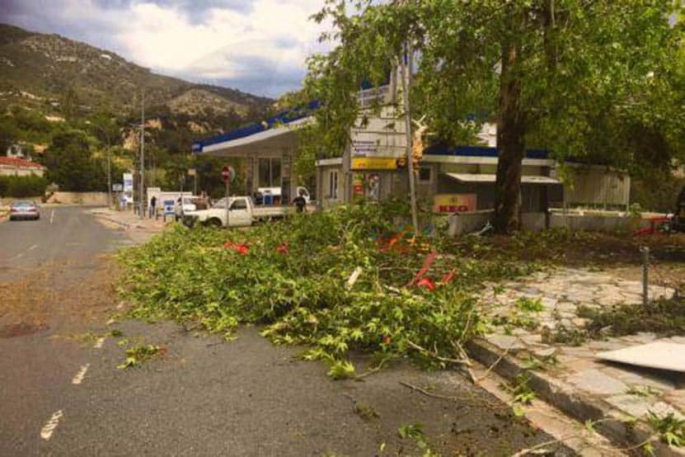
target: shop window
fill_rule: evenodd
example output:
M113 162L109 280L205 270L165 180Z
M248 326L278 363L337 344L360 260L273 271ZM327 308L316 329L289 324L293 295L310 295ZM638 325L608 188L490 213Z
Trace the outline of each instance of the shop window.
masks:
M258 162L259 172L259 187L281 187L281 161L277 158L260 158Z
M429 183L431 180L432 173L431 172L431 168L427 167L423 167L419 168L419 181L422 183Z
M329 171L329 191L328 198L334 200L338 199L338 171Z

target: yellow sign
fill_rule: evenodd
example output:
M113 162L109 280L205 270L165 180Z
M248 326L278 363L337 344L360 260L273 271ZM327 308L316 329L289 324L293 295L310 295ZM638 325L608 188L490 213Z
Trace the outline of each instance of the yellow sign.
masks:
M433 213L443 213L464 212L475 211L477 208L477 198L476 194L439 194L434 196Z
M397 167L396 158L380 157L356 157L352 158L351 169L356 170L395 170Z

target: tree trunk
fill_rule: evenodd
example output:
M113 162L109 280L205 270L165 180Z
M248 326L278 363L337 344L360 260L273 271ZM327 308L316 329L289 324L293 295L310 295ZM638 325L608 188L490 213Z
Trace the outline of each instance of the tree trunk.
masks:
M525 122L524 115L521 105L521 81L516 69L519 50L518 45L510 43L503 46L499 101L499 116L497 126L497 145L499 153L496 182L495 213L493 224L497 232L508 234L520 229L521 188L522 161L525 153Z

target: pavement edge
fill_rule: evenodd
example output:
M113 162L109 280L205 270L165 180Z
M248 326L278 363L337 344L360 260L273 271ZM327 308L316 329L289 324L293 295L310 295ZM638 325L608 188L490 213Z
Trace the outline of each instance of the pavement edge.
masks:
M598 421L594 428L614 445L620 448L632 448L636 451L640 451L639 446L647 441L654 433L645 423L630 423L629 417L615 409L605 401L580 392L569 384L550 377L540 372L524 368L523 362L502 352L498 347L482 339L476 339L467 345L468 352L473 359L486 366L491 367L493 371L505 379L511 381L520 373L527 372L530 377L530 386L535 392L538 397L574 419L583 422L589 420ZM668 457L685 455L683 451L672 448L656 439L649 441L654 447L656 455Z

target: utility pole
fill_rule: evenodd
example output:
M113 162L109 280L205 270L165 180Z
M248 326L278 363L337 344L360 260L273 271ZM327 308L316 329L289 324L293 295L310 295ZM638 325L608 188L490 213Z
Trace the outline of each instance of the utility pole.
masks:
M142 94L141 115L140 158L140 192L139 196L140 200L140 214L141 220L145 215L144 213L145 209L145 179L144 175L145 167L144 168L145 160L144 156L145 150L145 103L145 92L143 88Z
M407 166L409 178L410 196L412 219L415 237L419 230L417 208L415 185L415 179L412 152L412 124L409 92L411 88L411 81L413 68L413 52L410 39L405 44L404 49L406 53L401 59L401 66L405 123L407 147Z
M108 208L112 208L112 188L111 165L111 145L109 135L106 135L107 141L107 165L108 187Z

